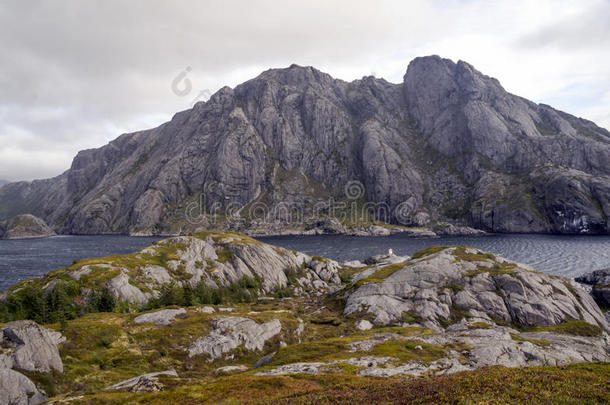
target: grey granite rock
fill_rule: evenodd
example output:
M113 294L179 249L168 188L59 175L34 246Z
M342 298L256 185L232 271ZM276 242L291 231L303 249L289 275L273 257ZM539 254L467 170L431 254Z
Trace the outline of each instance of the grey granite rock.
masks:
M243 345L245 349L259 351L263 349L266 341L280 333L282 328L280 321L276 319L260 324L248 318L238 317L219 317L212 321L212 331L209 335L197 339L192 345L188 347L188 356L191 357L202 354L206 354L211 361L221 357L223 354Z
M249 369L247 366L243 365L234 365L230 366L226 366L215 369L217 373L224 373L226 374L243 372L248 370Z
M121 300L133 303L142 304L146 303L152 296L150 293L143 292L143 291L129 282L130 278L125 270L121 269L120 274L108 281L107 286L112 294Z
M19 372L10 369L0 368L0 404L13 405L32 405L41 403L47 400L47 397L39 391L31 380Z
M361 331L372 329L373 325L372 323L367 320L358 320L355 325L355 328L358 330L363 330Z
M183 307L178 309L165 309L137 316L134 320L135 323L143 323L148 322L153 323L157 325L171 325L175 317L179 315L186 314L186 311Z
M363 367L358 373L362 376L385 376L406 375L411 376L447 374L484 367L500 365L507 367L554 365L558 366L581 362L606 361L610 358L610 340L607 335L593 337L575 336L546 332L522 332L506 327L491 326L483 328L477 328L472 325L464 324L464 329L457 328L432 334L425 333L415 337L407 337L393 332L376 334L363 341L351 342L353 357L339 360L287 364L257 373L257 375L306 374L319 374L333 371L331 366L344 363ZM416 355L412 361L402 362L392 357L366 356L375 346L391 340L396 341L413 342L413 338L417 342L423 342L444 347L462 348L458 351L452 349L446 350L446 355L433 361L418 360ZM416 345L414 350L424 350L420 345Z
M364 311L374 315L376 324L396 324L406 317L436 329L458 321L463 318L477 318L485 321L535 326L550 326L574 319L581 319L608 331L610 328L599 308L587 293L576 283L564 278L551 276L532 271L528 266L516 263L473 248L450 247L411 261L378 282L358 282L361 278L370 276L377 270L373 269L365 271L363 275L353 279L357 287L348 294L344 314Z
M57 344L61 343L64 339L58 332L51 331L43 327L32 321L16 321L5 324L0 330L0 368L16 368L29 371L46 372L50 372L52 368L63 373L63 364L58 351Z

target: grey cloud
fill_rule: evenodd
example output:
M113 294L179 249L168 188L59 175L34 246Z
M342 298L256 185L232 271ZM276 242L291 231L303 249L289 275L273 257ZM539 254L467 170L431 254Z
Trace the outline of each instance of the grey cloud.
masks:
M0 156L0 178L15 180L57 175L69 167L72 157L80 149L100 146L124 132L155 126L170 118L174 113L186 108L199 91L207 89L213 92L224 85L234 86L271 67L282 67L295 63L315 66L347 81L375 72L393 81L400 80L411 58L418 54L440 53L445 49L456 50L451 41L462 37L497 38L499 43L505 41L506 30L501 28L520 15L512 1L504 0L492 7L481 1L390 1L372 2L355 0L327 1L178 1L58 0L36 1L7 0L0 3ZM171 80L188 65L192 68L188 76L194 87L188 96L178 97L170 88ZM511 72L509 66L502 72L489 72L501 80ZM447 57L467 59L475 54L448 54ZM514 35L526 35L520 28ZM471 44L470 49L477 50L477 44ZM507 48L497 52L512 52Z
M610 47L610 2L604 0L596 2L586 9L561 20L542 27L521 37L517 42L517 45L524 48L532 48L536 49L546 47L555 47L571 52L593 48Z

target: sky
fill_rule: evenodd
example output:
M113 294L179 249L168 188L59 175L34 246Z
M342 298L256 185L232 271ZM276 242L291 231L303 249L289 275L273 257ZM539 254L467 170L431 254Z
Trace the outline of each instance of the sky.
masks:
M78 150L100 147L121 134L156 126L226 85L233 87L272 67L286 67L291 64L310 65L343 80L354 80L371 74L399 84L412 58L432 54L469 62L485 74L498 78L507 91L588 119L610 130L610 0L497 0L364 1L354 0L262 1L50 0L46 1L0 0L0 178L12 181L51 177L66 171Z

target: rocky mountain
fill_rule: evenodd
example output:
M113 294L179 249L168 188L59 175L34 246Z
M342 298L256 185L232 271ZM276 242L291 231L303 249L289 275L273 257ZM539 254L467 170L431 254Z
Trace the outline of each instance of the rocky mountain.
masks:
M5 221L0 221L0 239L20 239L37 238L54 236L55 232L41 219L29 214L22 214Z
M52 179L7 184L0 189L0 219L27 212L42 217L59 233L174 233L206 228L254 229L264 223L282 224L283 228L305 224L308 217L345 215L347 209L331 210L330 199L360 208L368 202L366 214L353 215L352 224L375 212L377 220L405 225L433 225L442 221L497 232L544 232L606 234L610 232L610 132L593 123L506 92L496 79L486 76L467 63L433 56L416 58L409 65L402 83L395 84L369 76L349 83L309 67L293 66L269 70L233 89L224 87L206 101L178 114L158 128L123 135L101 148L79 152L68 171Z

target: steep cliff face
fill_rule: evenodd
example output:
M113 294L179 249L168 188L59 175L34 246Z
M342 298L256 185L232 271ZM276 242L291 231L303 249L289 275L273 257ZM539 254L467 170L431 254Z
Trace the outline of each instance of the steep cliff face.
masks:
M123 135L102 148L79 152L68 171L53 179L8 184L0 189L0 219L24 212L40 216L60 232L83 233L164 233L226 226L198 216L202 208L224 214L218 218L225 219L227 210L258 219L298 222L302 217L328 207L329 198L350 202L379 204L379 219L407 225L446 221L460 223L498 232L609 233L610 222L610 133L595 124L507 93L496 80L483 75L468 64L432 56L412 60L402 84L392 84L369 76L348 84L308 66L269 70L233 89L223 88L206 101L175 115L171 121L155 129ZM299 213L300 217L287 218L286 211Z

